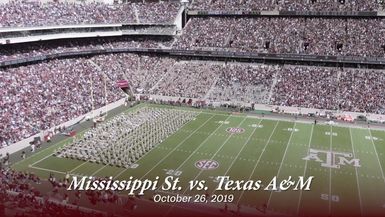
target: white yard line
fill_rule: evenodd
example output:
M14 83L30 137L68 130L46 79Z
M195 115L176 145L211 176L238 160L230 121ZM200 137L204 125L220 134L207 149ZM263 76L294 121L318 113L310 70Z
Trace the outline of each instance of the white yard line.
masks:
M67 138L57 143L52 145L52 146L47 147L40 151L35 152L37 153L32 154L26 158L23 159L14 163L13 166L17 165L37 155L39 155L46 152L50 152L47 150L52 150L50 149L56 150L54 149L61 146L62 145L67 145L65 144L67 143L61 144L63 142L66 142L67 139L71 139L72 138ZM48 154L48 155L43 158L45 159L41 159L37 161L30 165L32 166L51 156L52 156L52 154Z
M329 168L329 212L329 216L331 216L332 197L332 168ZM332 142L333 132L332 125L330 125L330 152L334 151L332 149Z
M379 159L379 156L374 142L372 134L370 128L369 130L368 128L371 139L371 142L373 146L374 150L376 154L377 160L379 164L383 180L384 180L384 184L385 182L385 178L383 170L381 163Z
M32 166L30 166L30 168L37 169L37 170L41 170L51 172L63 174L67 174L64 172L53 170L43 168Z
M297 208L297 216L299 216L299 212L302 199L303 190L300 190L300 192ZM314 125L312 125L312 127L309 141L308 146L308 150L307 152L308 154L311 146L312 136L313 138ZM307 168L308 161L305 161L305 164L303 176L304 177L306 176Z
M295 122L294 121L294 126L292 127L293 129L290 135L290 137L287 143L285 151L279 168L277 174L276 178L277 177L278 178L282 168L283 163L285 159L287 152L288 149L293 135L295 131L295 128L297 123ZM269 198L267 204L267 210L269 207L270 203L273 193L272 189L270 192Z
M357 167L355 167L356 175L356 179L357 183L358 193L360 205L360 216L363 216L363 211L361 195L360 185L359 184L358 171ZM353 139L352 135L351 128L349 128L349 131L351 142L353 153L353 158L356 158L356 156L354 148Z
M50 157L54 154L52 153L50 154L49 154L43 158L37 161L30 165L32 166L36 165L36 164L41 162Z
M264 147L255 165L249 177L248 178L249 181L252 177L265 151L275 131L280 121L277 121L275 126ZM242 190L241 194L238 199L236 203L236 204L240 204L239 203L244 193L244 190Z
M116 179L122 175L123 173L127 171L127 169L124 169L121 171L112 178ZM146 152L146 154L147 154L147 153Z
M88 162L86 161L82 163L73 169L68 172L71 173L82 166Z
M253 114L249 115L251 114L244 113L236 114L233 115L232 113L236 113L235 112L223 110L215 110L212 112L209 111L209 109L200 109L200 114L206 114L222 116L229 116L229 115L234 118L244 118L245 116L249 118L259 118L259 115ZM165 107L166 108L173 109L179 111L195 111L198 109L194 108L186 107L185 108ZM273 119L269 119L275 121L274 117ZM281 118L281 120L286 120L282 118ZM304 122L307 123L312 123L310 122Z
M106 167L107 167L107 165L103 165L105 166L101 167L90 175L92 177L96 174L102 170Z
M62 174L68 174L65 172L63 172L55 170L48 169L39 167L31 166L28 167L30 168L40 170L50 172ZM72 173L67 173L70 175L74 176L78 176L80 174Z
M255 127L245 143L243 145L241 149L238 153L234 158L234 159L231 164L226 171L223 176L226 176L237 160L239 156L242 152L244 148L245 148L247 144L251 139L255 132L257 128L258 127ZM259 123L257 124L260 125L263 119L260 119ZM209 195L211 195L216 191L214 188L214 191Z
M218 149L212 156L210 159L211 160L215 159L214 158L218 153L224 146L233 135L234 134L230 134L228 137L222 144ZM175 206L175 204L173 204L164 215L161 216L168 216L168 215L172 210ZM200 172L196 175L194 179L191 180L196 180L200 175L203 171L204 170L200 170ZM243 122L247 119L247 115L238 125L237 127L241 126ZM186 188L182 193L182 195L186 195L184 194L190 189Z

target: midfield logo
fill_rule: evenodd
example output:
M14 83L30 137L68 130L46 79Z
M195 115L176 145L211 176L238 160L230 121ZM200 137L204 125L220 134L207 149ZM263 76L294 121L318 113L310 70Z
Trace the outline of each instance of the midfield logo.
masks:
M341 165L347 165L347 164L351 165L355 167L360 167L360 160L358 159L353 158L353 154L349 153L339 152L327 151L321 150L311 149L310 148L309 153L305 158L304 156L303 160L313 160L321 163L321 166L330 168L334 168L339 169Z
M215 169L219 167L219 163L217 161L213 160L200 160L195 163L195 167L197 167L199 169L206 170L210 170Z

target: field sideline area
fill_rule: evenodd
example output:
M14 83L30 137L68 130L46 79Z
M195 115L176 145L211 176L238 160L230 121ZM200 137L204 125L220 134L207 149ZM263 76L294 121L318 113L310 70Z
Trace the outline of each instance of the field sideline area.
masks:
M12 168L21 171L29 171L46 178L51 173L60 178L67 172L75 175L105 177L111 176L120 180L128 180L130 176L143 180L147 179L154 180L157 175L161 180L169 174L179 176L183 190L179 193L185 195L203 194L200 192L187 192L189 180L207 180L206 184L209 188L208 194L234 194L234 204L241 204L241 209L260 207L265 203L268 211L290 215L309 216L340 216L345 214L368 216L378 215L385 212L385 131L334 125L304 123L281 120L273 120L259 116L251 116L206 110L190 109L198 113L195 119L186 124L156 147L139 159L137 168L121 168L51 156L58 147L71 142L72 138L56 143L21 161L15 163ZM254 191L212 192L218 183L214 181L217 176L229 176L234 180L254 180L261 179L263 183L268 183L275 175L280 180L300 176L315 176L310 191ZM219 163L216 168L208 170L199 169L195 164L202 160ZM315 153L323 162L303 159L310 153ZM126 111L129 112L143 106L165 106L141 104ZM173 207L168 207L164 215L173 213ZM321 165L327 162L329 156L331 160L331 167ZM150 198L154 192L148 192L145 197ZM158 192L162 194L175 194L172 192ZM167 107L173 109L188 109L177 107ZM340 156L347 160L342 162Z

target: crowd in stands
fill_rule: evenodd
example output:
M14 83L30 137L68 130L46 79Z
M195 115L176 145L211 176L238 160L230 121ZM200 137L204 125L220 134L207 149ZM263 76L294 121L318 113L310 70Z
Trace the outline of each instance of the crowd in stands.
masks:
M23 58L34 57L44 55L65 53L66 52L72 52L88 50L114 49L125 48L159 48L170 47L173 41L173 38L167 37L113 37L93 38L91 41L89 38L85 39L78 39L54 41L48 41L43 43L39 42L35 43L31 43L26 46L24 44L20 44L6 45L0 46L0 61L6 61L18 59Z
M264 65L241 63L180 60L168 57L151 56L121 53L74 59L62 59L0 70L0 122L5 123L0 126L1 133L0 140L1 146L6 146L77 117L92 110L92 101L95 109L125 97L124 93L115 86L117 80L128 80L130 88L130 92L151 95L196 98L203 100L258 103L289 106L385 114L385 102L381 94L385 92L385 74L379 70L358 70L320 67ZM92 88L94 100L90 97ZM104 90L105 84L107 88L107 94Z
M230 18L192 18L184 29L184 34L176 40L173 47L180 49L205 50L218 50L252 52L269 53L286 53L339 56L348 56L385 57L385 21L378 19L362 19L358 20L348 19L308 19L266 18L251 19L247 18L236 19ZM107 38L96 38L92 40L77 39L77 40L41 43L35 43L28 46L20 45L9 45L0 47L0 61L12 60L18 58L32 57L47 54L51 54L92 49L125 48L132 47L155 48L169 48L175 40L171 37L109 37Z
M385 99L383 95L385 88L385 74L383 70L363 70L352 69L348 70L342 70L338 85L340 97L339 108L340 109L348 111L365 112L385 114Z
M91 89L92 89L94 109L106 105L106 95L108 104L124 97L124 93L114 85L117 80L128 80L131 88L135 93L149 93L151 89L175 63L174 59L149 56L140 56L132 54L113 54L96 56L89 58L55 60L32 65L0 70L0 104L2 108L0 112L0 123L8 123L0 126L1 133L0 138L0 147L4 147L70 120L91 111L92 107ZM103 90L106 83L107 93Z
M308 18L263 18L191 18L184 29L182 35L176 38L170 37L115 37L95 38L91 40L77 39L69 41L56 41L44 43L32 43L27 46L21 45L8 45L0 46L0 61L50 54L93 49L122 48L136 47L149 48L170 48L194 50L215 50L281 54L285 53L311 55L349 56L360 57L385 57L385 19L330 19Z
M75 199L69 201L69 195L65 193L60 192L60 188L65 188L65 180L59 180L51 176L50 181L40 179L39 177L32 173L14 171L14 170L4 167L5 168L0 167L0 204L2 208L0 211L0 216L39 216L43 217L58 216L64 216L101 217L106 215L102 213L88 210L79 209L76 205L68 205L77 200ZM91 199L95 198L95 202L100 202L104 198L110 198L110 196L106 197L104 195L106 192L101 191L96 193L101 195L100 197L90 195L95 193L86 192L85 195L91 202ZM80 198L82 193L76 192L74 197L70 198ZM106 202L116 203L113 200L105 201ZM109 193L111 195L115 195L117 194ZM49 182L51 182L51 188Z
M203 98L210 88L222 68L219 64L202 63L186 62L182 62L180 63L176 63L168 72L154 89L152 92L154 94L158 94L168 96L199 98Z
M179 7L179 3L174 1L148 2L136 1L123 4L114 4L112 5L99 2L90 2L78 3L63 1L56 1L43 3L39 1L13 0L0 4L0 27L20 27L43 26L64 25L87 24L99 24L122 23L173 23Z
M310 67L290 67L286 66L281 69L281 73L277 73L277 82L274 89L274 95L272 96L271 103L275 105L302 107L321 109L337 109L339 98L337 94L338 92L338 76L339 70L332 68Z
M218 72L219 78L216 82L215 86L208 95L208 99L213 101L240 102L245 102L250 103L255 102L264 103L268 103L269 94L274 78L275 73L281 68L275 65L262 65L240 64L227 64Z
M133 92L137 93L148 94L151 90L158 82L173 66L176 60L169 58L163 58L155 56L151 56L130 54L116 54L114 55L102 55L93 57L91 60L100 67L101 70L107 75L109 79L113 81L122 80L128 80L131 88Z
M38 133L42 130L46 130L86 113L91 111L93 103L95 109L105 105L108 102L113 102L123 97L122 93L116 88L110 80L106 79L107 94L104 90L105 83L103 74L99 71L85 59L65 59L39 63L34 65L11 68L4 70L0 70L0 111L1 133L0 142L2 146L11 144ZM91 99L91 90L93 90L94 100Z
M277 105L306 107L311 108L365 112L385 114L384 101L380 96L385 89L384 81L385 75L381 70L357 70L320 67L264 65L241 63L242 64L202 61L179 61L174 59L149 56L140 56L129 54L121 54L119 55L106 55L94 57L92 61L102 66L104 71L108 74L111 80L122 78L129 78L134 92L139 93L178 97L199 98L214 101L235 101L265 103ZM355 79L346 81L349 77ZM364 95L374 92L377 94ZM369 100L370 104L364 104ZM106 62L110 64L102 64Z
M145 1L138 1L140 2L133 5L138 12L139 22L144 23L173 23L174 20L176 16L180 5L179 1L166 1L152 2L148 2L142 3Z
M181 61L175 63L165 75L150 92L150 94L177 97L203 98L215 101L262 102L267 103L267 96L273 81L273 75L277 72L278 66L241 64L226 64L218 62L185 61Z
M182 34L174 45L174 48L198 50L218 50L269 53L286 53L341 56L356 56L379 57L385 57L385 37L383 33L385 30L385 20L381 19L330 19L308 18L263 18L191 18L184 29Z
M344 68L346 69L315 67L293 66L283 66L279 74L277 72L278 80L273 91L273 95L269 103L275 105L325 109L334 110L351 111L355 112L385 114L385 101L381 94L385 89L384 80L385 82L385 74L383 70L355 69Z
M259 11L266 10L270 11L275 10L298 11L376 11L382 9L382 5L383 7L385 2L377 0L368 0L364 1L360 0L289 0L291 1L285 0L194 0L191 8L197 10L214 10L218 11L222 10L231 11Z

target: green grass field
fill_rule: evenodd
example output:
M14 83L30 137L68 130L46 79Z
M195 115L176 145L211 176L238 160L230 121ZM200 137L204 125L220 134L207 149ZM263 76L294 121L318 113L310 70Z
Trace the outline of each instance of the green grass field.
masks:
M139 166L134 169L126 169L50 156L56 148L71 141L71 138L41 151L30 157L13 165L14 170L31 171L43 177L47 177L50 172L62 177L67 172L73 174L103 177L110 176L120 180L127 179L131 176L140 179L153 179L158 176L162 179L172 173L179 175L183 189L180 193L186 195L202 194L202 192L187 192L188 180L207 180L208 192L212 194L234 194L234 204L240 203L243 207L258 207L265 203L271 211L292 215L314 215L315 210L321 216L337 216L350 214L368 216L380 213L385 213L385 179L384 175L385 161L385 132L360 128L350 128L346 127L273 120L248 116L201 110L195 110L199 113L195 119L187 124L177 132L169 137L137 162ZM252 191L212 192L216 185L215 176L229 175L233 180L254 180L261 179L265 184L275 176L280 180L290 177L309 176L315 177L310 191ZM359 159L360 168L348 163L338 168L332 168L321 166L321 162L303 160L308 154L310 149L340 153L352 154L349 159ZM219 167L211 170L200 170L194 165L198 160L214 160L219 163ZM228 128L243 128L244 132L238 134L226 132ZM319 153L319 158L326 162L326 154ZM333 162L338 164L339 154Z

